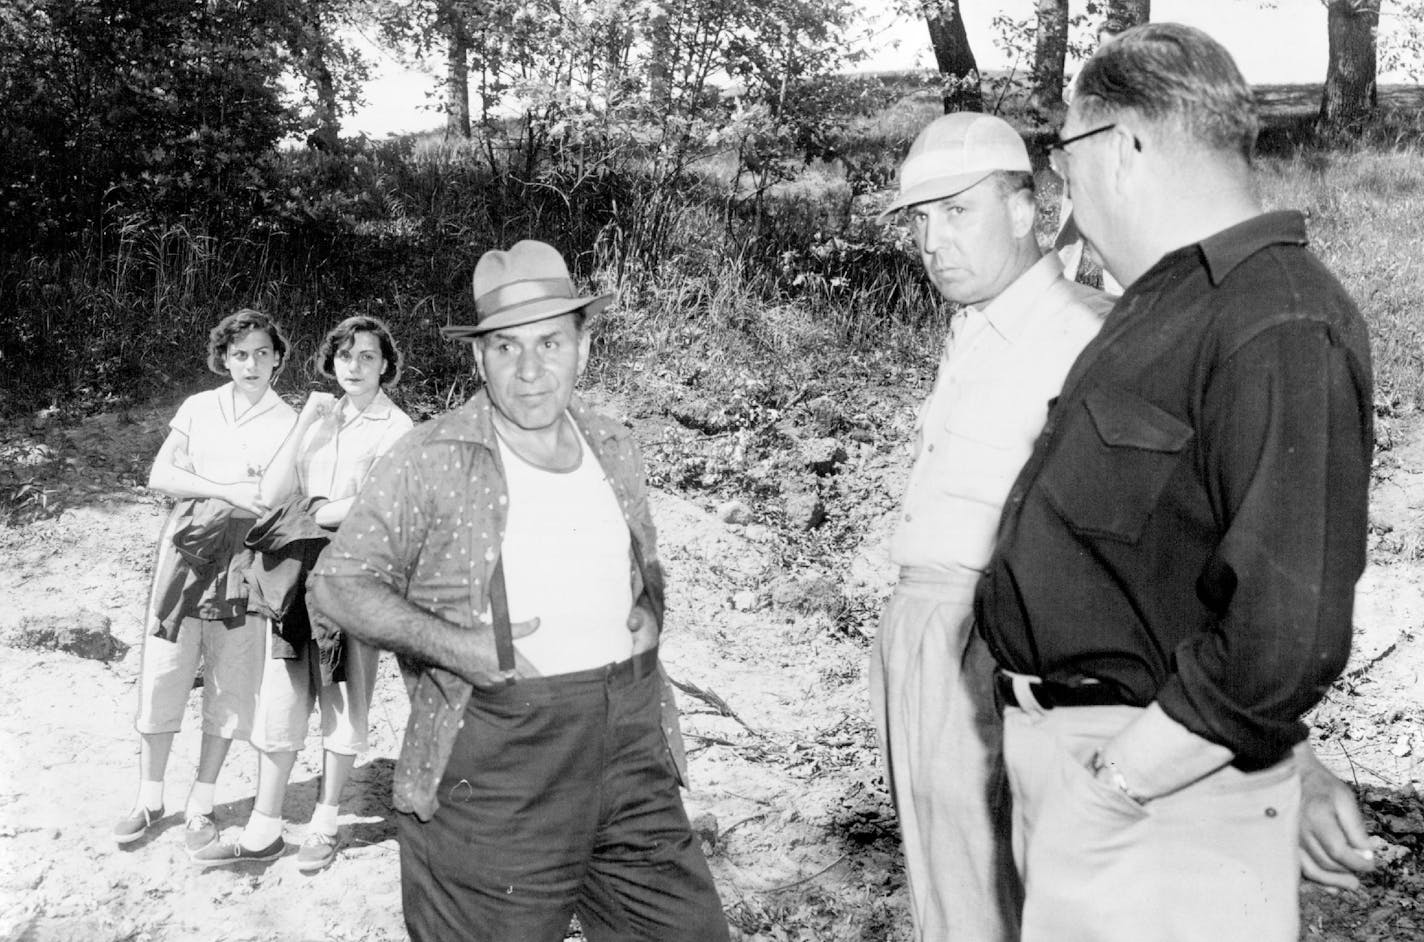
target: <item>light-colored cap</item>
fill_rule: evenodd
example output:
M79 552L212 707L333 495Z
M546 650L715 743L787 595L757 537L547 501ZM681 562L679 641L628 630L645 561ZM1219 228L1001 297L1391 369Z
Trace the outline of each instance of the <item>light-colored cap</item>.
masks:
M1027 149L1020 135L1005 121L995 116L972 112L961 112L937 118L919 133L900 168L898 197L876 218L881 222L897 211L909 206L954 195L974 185L995 171L1032 171Z

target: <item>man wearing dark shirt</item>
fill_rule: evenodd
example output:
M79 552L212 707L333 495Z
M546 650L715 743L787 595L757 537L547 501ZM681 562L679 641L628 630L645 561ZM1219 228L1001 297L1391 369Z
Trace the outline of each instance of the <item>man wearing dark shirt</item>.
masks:
M1367 491L1372 443L1370 359L1364 323L1344 290L1309 251L1299 213L1262 213L1252 193L1249 162L1258 123L1251 93L1226 51L1202 32L1175 24L1150 24L1105 44L1083 69L1052 161L1071 192L1079 228L1127 292L1073 368L1006 506L996 550L976 599L981 628L1000 666L999 689L1005 705L1005 757L1014 797L1016 853L1026 884L1023 940L1293 940L1298 932L1296 847L1301 785L1293 755L1307 735L1299 717L1320 699L1348 659L1354 585L1364 566Z

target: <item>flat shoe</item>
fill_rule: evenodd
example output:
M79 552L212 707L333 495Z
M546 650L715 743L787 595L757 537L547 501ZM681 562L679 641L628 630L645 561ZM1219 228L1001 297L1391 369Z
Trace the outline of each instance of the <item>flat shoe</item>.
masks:
M115 824L112 834L116 842L122 846L142 838L150 827L164 816L164 808L151 809L139 805Z
M256 851L248 850L239 842L215 842L193 854L191 858L195 865L204 868L250 862L265 862L274 860L281 856L285 849L285 840L279 835L271 845Z
M207 814L196 814L187 818L185 825L184 841L187 852L192 855L218 841L219 831L212 816Z
M336 835L329 835L316 831L310 831L300 848L297 857L297 868L304 873L314 873L331 864L336 856L339 842Z

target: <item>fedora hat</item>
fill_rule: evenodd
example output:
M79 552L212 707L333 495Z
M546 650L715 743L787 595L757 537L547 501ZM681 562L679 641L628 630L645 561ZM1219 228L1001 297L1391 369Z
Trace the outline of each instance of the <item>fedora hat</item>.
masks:
M950 197L971 187L996 171L1032 171L1026 147L1020 135L1005 121L995 116L971 112L961 112L937 118L918 134L900 168L897 198L876 217L881 223L897 211L912 205Z
M439 329L446 339L467 340L487 332L551 318L583 308L590 318L610 304L613 294L579 297L575 291L565 261L555 248L541 241L523 239L508 250L492 250L484 253L475 267L472 286L475 308L475 323L471 325L450 325Z

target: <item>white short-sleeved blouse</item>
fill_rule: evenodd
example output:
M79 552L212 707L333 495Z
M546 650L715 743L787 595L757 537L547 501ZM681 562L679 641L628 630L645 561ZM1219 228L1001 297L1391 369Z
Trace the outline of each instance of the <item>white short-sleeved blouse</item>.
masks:
M296 412L269 387L257 404L235 416L234 384L230 382L219 387L190 396L181 405L168 426L188 437L187 449L193 472L209 480L221 483L258 479L289 433L296 419Z
M380 391L365 410L356 411L348 397L342 397L331 415L314 423L307 429L298 451L297 470L299 485L303 494L338 500L356 495L375 461L413 427L413 421L390 400L384 391Z

